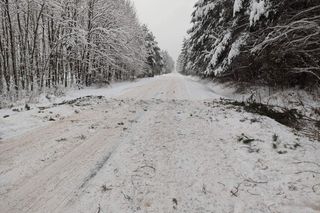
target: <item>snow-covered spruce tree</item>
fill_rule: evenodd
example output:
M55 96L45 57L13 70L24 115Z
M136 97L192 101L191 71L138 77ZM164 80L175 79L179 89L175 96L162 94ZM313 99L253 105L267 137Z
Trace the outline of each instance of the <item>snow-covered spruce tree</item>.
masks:
M161 56L163 60L163 69L161 73L162 74L167 74L173 72L175 68L175 63L173 59L167 51L161 51Z
M228 0L199 0L195 6L195 10L192 15L192 19L193 27L188 32L190 37L189 41L189 45L191 49L189 56L189 60L191 61L190 68L194 74L205 76L213 76L215 68L220 64L220 59L225 53L225 47L231 38L230 23L227 21L232 18L232 2Z
M151 31L150 31L146 25L143 25L142 28L143 28L145 44L145 47L147 51L147 62L148 66L145 67L145 71L144 75L150 76L159 75L160 75L163 67L163 60L161 54L161 50L159 47L155 37Z
M188 63L193 74L209 77L226 78L238 81L259 83L277 86L312 85L319 83L320 69L319 57L320 25L320 6L318 0L285 0L281 1L271 0L200 0L196 3L192 18L193 27L189 31L189 44Z
M189 59L190 51L191 53L189 45L190 41L189 39L185 38L183 42L183 43L180 55L179 55L177 63L177 70L178 72L183 74L188 75L193 74L190 71L189 66L187 65L191 64Z

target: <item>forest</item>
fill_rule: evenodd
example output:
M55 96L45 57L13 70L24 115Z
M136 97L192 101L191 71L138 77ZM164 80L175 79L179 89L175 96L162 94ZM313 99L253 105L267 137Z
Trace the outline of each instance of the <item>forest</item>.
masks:
M108 84L113 81L130 80L140 77L152 76L170 72L174 69L174 63L168 52L160 49L155 37L146 25L141 24L138 19L132 2L127 0L41 0L0 0L0 94L3 100L7 98L17 98L31 92L40 92L50 88L78 86L90 86L96 84Z
M297 87L304 89L311 89L319 88L320 78L320 7L319 0L237 0L233 1L227 0L200 0L196 3L192 17L192 26L185 39L178 63L179 72L189 75L196 75L207 78L212 78L223 81L227 81L286 88Z
M320 213L320 0L0 0L0 213L209 213Z

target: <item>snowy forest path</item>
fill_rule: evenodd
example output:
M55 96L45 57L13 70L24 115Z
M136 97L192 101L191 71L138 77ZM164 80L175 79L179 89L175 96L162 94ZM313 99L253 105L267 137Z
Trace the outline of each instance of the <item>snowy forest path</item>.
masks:
M320 162L320 157L314 151L315 146L319 151L319 145L304 138L297 137L287 128L268 118L246 113L235 107L223 105L217 100L221 97L198 82L178 74L169 74L119 93L112 98L79 101L76 106L80 111L67 117L13 138L0 142L0 212L129 212L302 212L319 212L319 186L320 182L317 165L303 162ZM272 149L272 138L275 133L282 140L278 150ZM238 142L242 138L254 138L250 143ZM314 171L313 175L303 171ZM302 147L297 150L296 142Z

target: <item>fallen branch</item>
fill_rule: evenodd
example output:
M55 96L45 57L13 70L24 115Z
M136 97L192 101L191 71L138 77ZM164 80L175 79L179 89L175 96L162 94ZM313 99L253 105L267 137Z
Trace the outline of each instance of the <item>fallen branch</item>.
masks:
M244 181L257 184L266 184L269 182L265 181L256 181L250 178L246 179Z
M233 190L230 191L232 195L232 196L237 197L238 197L238 195L239 189L241 185L243 182L239 183L235 188L234 187L235 191Z
M307 171L301 171L294 173L297 174L307 173L320 174L320 172L309 170L305 170Z
M128 195L126 195L122 190L121 192L126 200L131 201L133 199Z
M260 196L260 194L256 194L251 192L248 190L246 190L247 192L248 193L255 196Z
M320 164L318 163L313 162L309 161L303 161L299 162L293 162L293 164L312 164L317 166L320 167Z
M135 170L134 171L134 172L138 172L140 169L149 168L153 170L155 173L156 171L156 170L153 166L145 165L143 166L142 166L138 168Z
M220 182L216 182L219 184L225 187L226 187L226 185Z

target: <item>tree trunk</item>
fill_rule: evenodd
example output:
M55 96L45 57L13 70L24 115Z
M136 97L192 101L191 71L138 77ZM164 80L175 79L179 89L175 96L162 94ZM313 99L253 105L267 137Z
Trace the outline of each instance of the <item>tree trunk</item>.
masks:
M16 61L16 47L14 33L15 35L11 20L10 10L9 5L9 1L7 0L5 0L5 4L7 16L8 27L10 39L10 44L11 58L12 68L14 80L14 87L16 91L16 96L18 96L19 88L18 75Z

